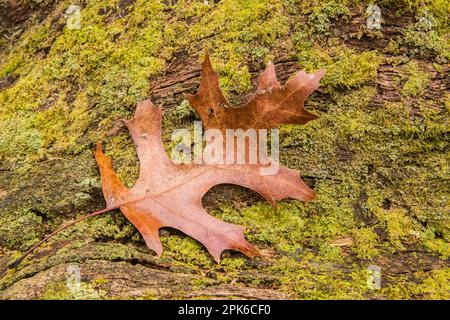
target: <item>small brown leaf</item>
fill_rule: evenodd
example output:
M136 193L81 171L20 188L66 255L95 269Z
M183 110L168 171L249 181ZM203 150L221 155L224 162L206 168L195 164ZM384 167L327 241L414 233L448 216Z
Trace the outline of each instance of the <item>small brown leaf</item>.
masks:
M188 99L199 115L207 129L212 128L222 129L235 128L250 129L272 128L282 124L304 124L318 117L304 109L304 102L311 93L319 87L319 82L324 73L323 69L311 74L300 71L282 87L276 77L274 64L270 61L265 71L261 73L257 90L251 99L241 107L232 107L225 98L219 86L219 78L217 72L213 70L208 52L206 52L202 67L201 80L198 92L194 95L187 95Z

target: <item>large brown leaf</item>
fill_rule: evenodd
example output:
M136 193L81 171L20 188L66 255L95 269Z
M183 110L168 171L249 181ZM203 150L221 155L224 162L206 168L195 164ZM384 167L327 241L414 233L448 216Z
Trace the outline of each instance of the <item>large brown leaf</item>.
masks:
M241 185L259 193L273 204L278 200L288 197L308 201L314 199L314 192L303 183L295 170L281 168L276 175L261 176L258 165L215 165L175 164L167 157L161 141L161 109L153 106L149 99L138 104L134 117L126 123L135 143L140 163L140 175L135 185L131 188L126 188L121 182L113 169L111 159L104 155L101 145L98 144L95 155L100 171L103 191L108 207L120 206L121 211L136 227L143 236L148 247L160 255L162 251L158 230L163 227L173 227L198 240L206 247L216 261L220 260L221 251L228 249L238 250L251 257L257 254L257 250L244 239L242 227L221 221L207 214L202 207L201 199L210 188L216 185L226 183Z
M167 157L161 141L161 108L155 108L149 99L138 104L133 118L125 122L136 146L140 164L140 174L134 186L130 189L124 186L113 169L112 160L103 153L101 143L96 144L95 157L101 174L102 188L107 204L106 208L82 217L60 228L44 238L8 267L13 268L44 242L59 232L83 220L117 208L133 223L142 235L147 245L159 255L163 252L159 236L159 229L165 227L175 228L200 241L208 250L216 261L220 260L221 253L227 249L235 249L251 257L259 253L243 236L243 227L221 221L207 214L202 207L202 198L207 191L215 185L227 183L247 187L259 193L275 207L276 201L287 197L311 202L315 197L315 193L301 180L297 171L279 166L277 171L269 176L262 173L263 164L251 164L247 161L242 164L176 164ZM220 89L218 76L211 66L208 52L202 68L201 83L198 93L188 97L208 129L218 129L222 132L226 129L267 129L285 123L295 123L302 124L317 117L304 109L303 104L308 95L318 87L323 71L309 75L302 71L281 87L276 78L273 64L269 64L266 70L261 74L258 88L254 97L246 104L239 108L232 108L225 99Z

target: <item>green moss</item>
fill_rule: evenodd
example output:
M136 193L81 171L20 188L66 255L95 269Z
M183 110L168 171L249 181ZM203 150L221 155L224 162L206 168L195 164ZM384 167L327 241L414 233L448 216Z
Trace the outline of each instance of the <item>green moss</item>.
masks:
M199 21L190 28L189 38L195 41L202 41L204 46L214 48L212 62L221 75L221 85L226 93L242 93L250 89L251 83L247 63L249 59L266 61L271 57L270 52L276 40L288 33L288 21L283 12L283 6L281 1L268 0L260 1L256 0L246 1L231 0L218 3L214 8L209 6L203 13L197 13ZM220 32L220 36L215 35Z
M192 286L197 287L207 287L212 285L215 281L209 278L196 278L198 279L194 279L191 283Z
M370 259L377 255L380 252L377 248L378 242L378 238L375 232L374 232L368 228L360 228L362 229L357 229L353 231L352 235L354 240L355 246L351 249L356 253L358 257L365 259Z
M402 67L402 76L407 79L403 86L402 93L407 96L415 96L422 95L429 84L430 78L429 74L421 69L417 63L413 62L410 62Z
M299 61L300 67L309 72L320 68L325 69L326 73L322 81L324 85L330 86L336 88L348 89L360 87L376 77L378 68L382 60L377 52L373 51L367 51L360 53L356 53L355 51L344 46L332 46L326 50L319 46L309 44L302 36L298 36L299 38L297 48L297 57Z
M82 263L88 260L101 260L114 262L118 261L131 262L135 263L137 261L143 264L156 264L156 260L148 251L145 246L127 245L119 243L109 243L95 242L84 234L77 234L77 229L73 228L60 234L38 249L37 254L25 259L17 268L11 269L0 279L0 290L4 290L5 288L22 279L31 277L37 273L47 270L55 266L69 263ZM56 248L52 247L56 241L64 245ZM101 284L94 281L93 284L97 287L101 287ZM9 262L12 262L15 256L11 255ZM45 252L45 255L39 255L39 251Z
M439 28L443 28L449 24L448 19L448 15L450 8L448 1L444 0L428 0L424 1L418 0L382 0L375 3L380 6L390 10L394 10L397 15L401 15L407 13L419 18L423 16L426 16L433 20Z
M107 129L99 121L104 117L108 118L107 124L113 120L128 115L137 102L145 97L149 89L148 77L163 70L166 58L170 58L170 43L174 37L169 35L176 26L162 23L166 18L163 5L153 2L136 1L126 19L117 19L108 24L98 14L101 3L90 3L82 9L82 27L78 30L63 29L62 33L55 39L50 38L56 33L47 31L51 18L47 19L42 28L30 28L22 39L23 46L19 45L17 50L28 54L24 61L18 64L15 52L11 52L10 56L0 68L0 75L11 74L17 67L11 67L24 64L29 66L14 86L0 92L0 104L6 106L0 113L0 120L4 126L12 129L0 133L0 140L5 141L4 148L0 150L0 159L12 161L34 154L77 154L99 138L99 133ZM33 56L35 47L46 41L52 44L46 56L38 60ZM17 145L22 146L18 155L16 149L5 149ZM123 32L125 23L129 23L127 32ZM99 131L91 131L95 123ZM79 92L70 88L82 88ZM142 21L142 15L148 17ZM90 127L90 134L85 134ZM139 24L139 28L131 27Z
M342 252L340 248L336 246L333 246L327 243L324 243L319 246L318 255L328 261L337 261L341 262L343 260L342 257Z
M198 242L191 238L177 235L170 236L164 236L160 238L164 249L161 259L172 261L174 265L184 266L193 270L195 270L199 267L207 268L212 266L213 262L207 251Z
M173 117L174 117L177 119L182 119L190 117L193 117L196 113L192 106L190 104L188 100L183 100L175 109L173 113ZM166 118L169 115L165 115Z
M58 282L47 284L42 294L38 299L45 300L99 300L105 298L106 292L98 288L98 283L94 281L90 283L82 282L79 283L79 287L77 286L71 289L69 289L68 285L64 282Z
M22 250L26 249L30 246L35 243L36 239L42 237L44 234L44 230L42 227L42 218L37 215L36 213L29 209L20 209L22 210L15 211L14 214L2 214L0 221L0 242L2 243L2 247L6 248Z
M361 299L367 290L366 279L365 270L353 265L346 267L345 270L337 270L324 261L313 259L309 256L300 263L293 259L289 258L282 258L276 266L271 267L271 271L280 276L282 290L290 293L293 298L302 299Z
M437 230L433 227L430 227L420 234L420 238L421 238L425 246L426 247L431 250L440 254L443 259L448 259L450 256L450 248L448 243L449 242L444 239L443 239L437 234Z
M449 299L450 296L448 290L450 275L450 270L449 267L427 272L415 272L413 281L404 278L400 279L397 279L396 283L383 288L382 293L391 299L425 299L434 300Z
M450 283L450 268L444 268L439 270L433 270L428 274L425 273L421 274L417 274L417 278L423 279L419 285L414 291L418 295L422 295L428 299L448 300L450 297L448 290Z
M271 208L269 204L262 203L243 210L241 213L244 224L250 226L251 230L249 230L248 237L251 239L275 246L281 249L285 249L299 240L303 237L302 231L304 230L305 222L300 208L296 203L288 204L281 204L279 208L275 209ZM240 217L235 213L226 211L222 213L222 219L235 223L239 223Z
M405 28L402 37L398 40L401 44L409 47L408 53L411 55L422 55L431 54L435 56L437 61L442 63L448 62L450 58L450 46L448 43L448 35L442 35L437 31L424 29L417 23Z
M310 14L308 19L313 31L319 33L328 34L331 27L332 20L339 19L340 23L351 14L347 6L339 2L335 1L328 1L315 7L313 7Z

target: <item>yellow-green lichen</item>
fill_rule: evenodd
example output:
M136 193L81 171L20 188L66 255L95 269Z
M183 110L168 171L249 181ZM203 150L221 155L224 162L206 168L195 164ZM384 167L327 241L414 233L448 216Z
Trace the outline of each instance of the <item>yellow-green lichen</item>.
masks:
M407 96L415 96L422 95L429 84L430 80L430 77L428 73L424 71L419 67L417 63L413 62L409 62L407 65L402 66L403 76L406 77L406 82L403 83L402 93Z
M347 89L360 87L376 77L378 68L382 60L378 52L372 51L367 51L360 53L341 45L333 46L326 50L319 46L308 43L303 36L297 35L300 39L297 48L297 57L302 68L309 72L321 68L325 70L325 75L322 81L324 85L328 85L337 88Z
M85 282L74 283L69 286L64 282L57 282L48 284L45 288L42 294L38 299L45 300L97 300L104 299L106 292L98 287L98 283L95 281L87 283Z

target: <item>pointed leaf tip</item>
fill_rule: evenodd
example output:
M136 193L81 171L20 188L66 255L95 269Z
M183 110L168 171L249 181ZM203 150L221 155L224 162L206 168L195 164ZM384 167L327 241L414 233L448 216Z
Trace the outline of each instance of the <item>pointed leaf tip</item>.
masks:
M103 152L103 146L101 141L98 141L96 144L96 146L95 151L98 152Z
M205 49L204 54L203 65L204 67L208 67L208 69L212 69L212 66L210 57L210 53L208 49Z

